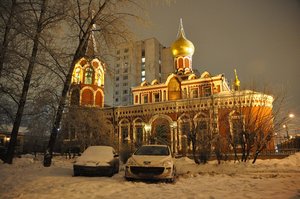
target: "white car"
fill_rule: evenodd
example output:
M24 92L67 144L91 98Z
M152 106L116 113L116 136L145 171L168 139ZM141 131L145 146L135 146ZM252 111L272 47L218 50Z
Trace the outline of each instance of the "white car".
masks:
M172 182L175 180L176 171L173 159L170 148L166 145L144 145L139 148L127 161L125 167L125 177L127 180L138 179L159 179L159 180L163 179Z
M113 148L109 146L90 146L83 152L81 156L78 157L73 165L73 172L74 176L83 175L104 175L113 176L114 174L119 172L119 160L118 156Z

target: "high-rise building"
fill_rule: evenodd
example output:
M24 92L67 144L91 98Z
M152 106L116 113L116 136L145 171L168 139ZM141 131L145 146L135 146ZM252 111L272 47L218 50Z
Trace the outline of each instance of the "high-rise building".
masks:
M158 82L162 82L166 80L169 74L173 72L173 59L170 48L165 47L155 38L150 38L144 40L133 42L124 43L119 46L118 47L115 52L116 56L110 65L111 68L113 68L112 83L112 87L113 93L111 94L113 99L113 104L110 105L119 106L123 106L132 104L132 95L131 88L141 84L144 81L148 81L157 80Z

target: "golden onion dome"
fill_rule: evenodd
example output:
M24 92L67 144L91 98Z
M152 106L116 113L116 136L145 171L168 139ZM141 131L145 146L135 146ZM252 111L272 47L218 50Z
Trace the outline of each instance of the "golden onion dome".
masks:
M182 26L182 21L180 21L180 27L177 39L172 45L171 48L172 53L174 57L179 56L192 56L194 53L194 48L195 50L193 43L187 39L186 38L184 33L183 24Z

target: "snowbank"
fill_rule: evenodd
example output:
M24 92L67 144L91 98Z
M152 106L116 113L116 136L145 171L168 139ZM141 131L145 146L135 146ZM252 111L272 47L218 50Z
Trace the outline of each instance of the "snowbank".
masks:
M124 179L124 170L112 177L72 177L72 163L74 160L65 159L64 157L54 157L52 167L42 167L42 157L34 158L34 156L28 155L14 159L14 163L11 165L0 163L0 199L16 198L29 199L52 198L105 198L109 199L118 198L178 198L230 198L271 199L300 198L300 152L283 159L257 160L256 164L225 162L219 165L214 160L205 165L196 165L191 159L185 158L176 159L177 172L179 176L175 184L171 184L160 182L144 182L140 181L128 182Z

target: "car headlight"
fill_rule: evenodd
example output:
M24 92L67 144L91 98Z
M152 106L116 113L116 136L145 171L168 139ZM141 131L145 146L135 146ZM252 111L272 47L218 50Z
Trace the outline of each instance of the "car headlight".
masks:
M163 166L166 167L172 167L173 163L171 160L167 160L163 162Z
M130 166L128 165L136 165L136 163L133 158L132 158L128 159L128 160L126 164L126 165Z

